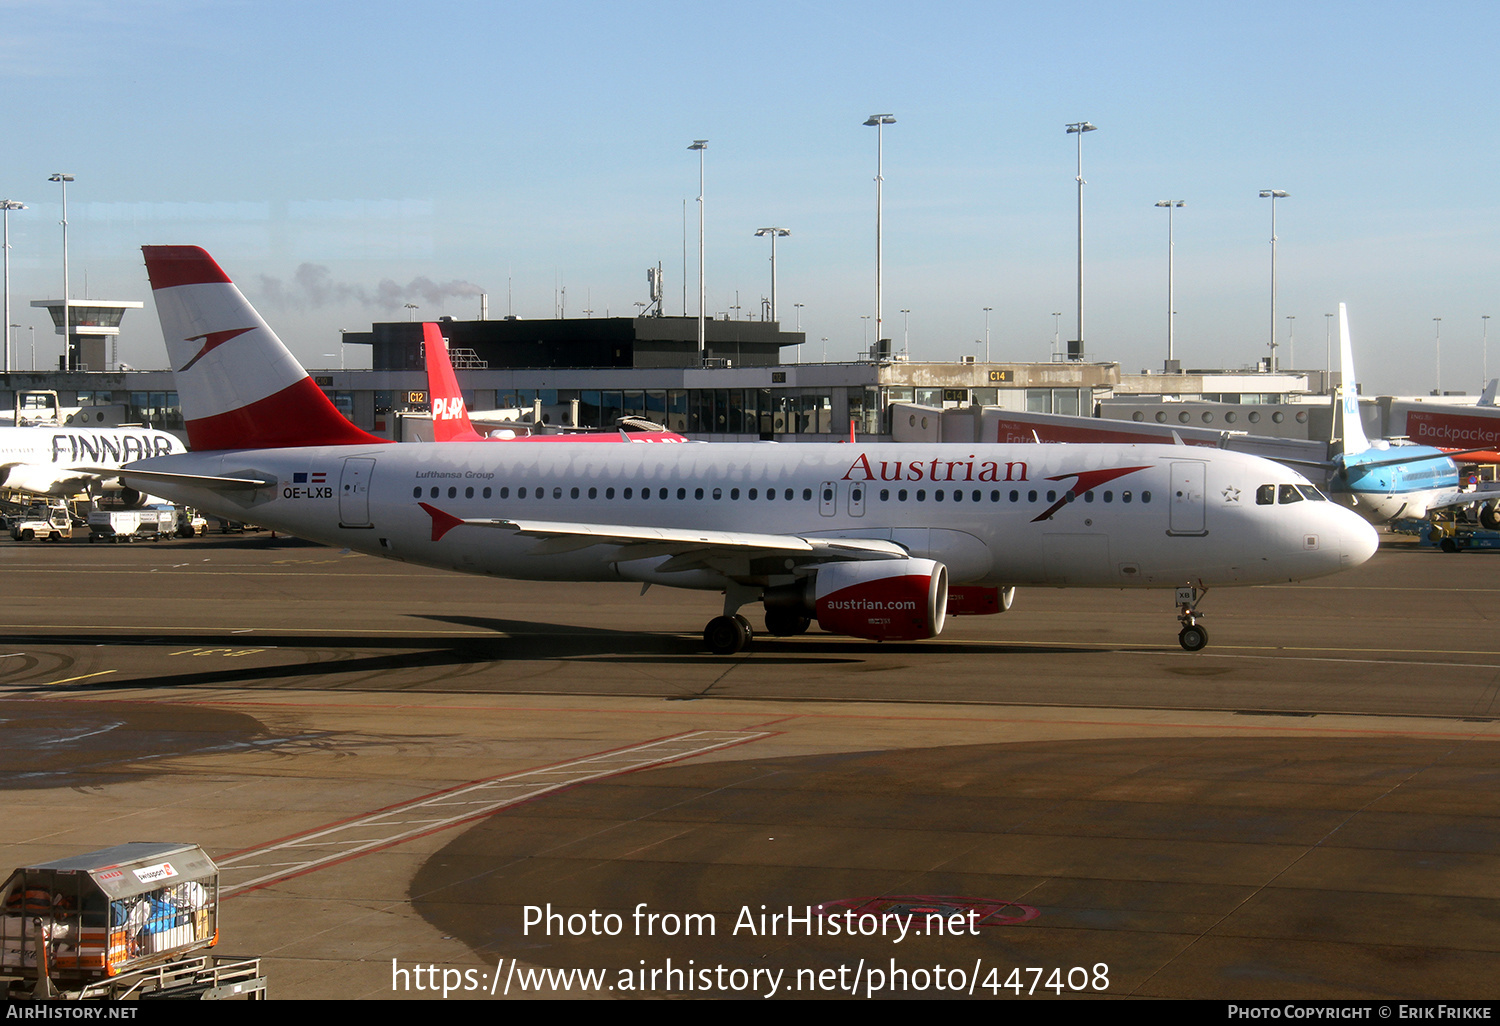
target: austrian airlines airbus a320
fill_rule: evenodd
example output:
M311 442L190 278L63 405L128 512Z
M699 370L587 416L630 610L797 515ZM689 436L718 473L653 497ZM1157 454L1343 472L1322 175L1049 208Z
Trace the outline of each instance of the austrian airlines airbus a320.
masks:
M741 608L762 602L768 632L799 634L814 620L827 631L876 641L937 636L948 614L994 613L1009 607L1015 586L1177 589L1181 645L1195 651L1207 642L1195 603L1202 588L1300 580L1357 566L1377 549L1374 529L1283 465L1228 451L1132 445L709 444L643 445L392 444L362 432L341 416L215 262L196 247L146 247L144 253L194 452L143 460L124 473L137 486L216 513L374 555L503 578L566 581L630 581L723 592L723 610L703 631L707 647L724 654L744 648L752 634Z

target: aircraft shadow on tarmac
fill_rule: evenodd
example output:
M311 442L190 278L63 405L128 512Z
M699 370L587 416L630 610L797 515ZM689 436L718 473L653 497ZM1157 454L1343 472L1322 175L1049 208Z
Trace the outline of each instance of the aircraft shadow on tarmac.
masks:
M877 642L841 635L816 632L786 638L756 631L750 647L732 657L706 653L697 635L645 633L468 616L424 616L431 621L489 630L510 635L517 641L541 642L547 637L568 639L556 652L535 658L569 658L575 661L600 658L654 660L667 655L710 664L723 664L753 655L758 661L799 662L863 662L868 653L895 654L973 654L1040 653L1075 654L1099 652L1098 647L1055 645L1007 645L984 641L930 640L911 642ZM589 647L589 635L611 639L609 646Z
M262 684L285 687L379 690L442 690L453 683L472 691L474 682L460 683L476 666L532 661L701 664L728 667L747 660L765 668L865 663L877 650L882 657L913 655L1097 654L1098 648L934 641L878 644L834 635L813 634L788 639L759 634L748 649L734 657L707 654L697 636L642 632L483 617L419 616L420 620L491 631L492 635L436 637L418 632L404 635L297 635L211 631L170 635L68 634L11 634L0 637L0 644L32 653L78 646L181 651L272 653L314 652L318 656L280 664L260 658L182 666L182 672L163 672L173 664L154 654L145 660L150 670L122 669L94 679L67 682L69 692L110 691L125 688L160 688ZM41 669L34 658L0 673L0 687L12 694L52 690L71 675L71 659Z

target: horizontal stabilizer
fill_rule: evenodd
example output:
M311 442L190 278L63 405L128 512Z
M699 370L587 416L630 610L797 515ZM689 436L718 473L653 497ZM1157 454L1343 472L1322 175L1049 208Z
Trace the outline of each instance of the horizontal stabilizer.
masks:
M176 484L191 487L199 487L215 491L232 491L258 488L275 484L275 479L200 475L116 468L99 471L100 473L119 476L123 480L163 484Z

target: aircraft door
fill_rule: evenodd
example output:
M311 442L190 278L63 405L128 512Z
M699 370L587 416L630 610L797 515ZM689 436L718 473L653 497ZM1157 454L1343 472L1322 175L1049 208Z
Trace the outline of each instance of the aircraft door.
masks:
M1170 523L1168 533L1174 535L1199 536L1207 535L1205 515L1206 498L1205 493L1205 464L1198 462L1174 462L1171 466Z
M344 460L340 477L339 496L339 506L340 526L350 528L367 528L372 526L369 520L369 488L375 462L374 458L361 458L351 457Z
M849 487L848 513L852 517L861 517L864 512L865 494L868 486L861 482L852 482Z

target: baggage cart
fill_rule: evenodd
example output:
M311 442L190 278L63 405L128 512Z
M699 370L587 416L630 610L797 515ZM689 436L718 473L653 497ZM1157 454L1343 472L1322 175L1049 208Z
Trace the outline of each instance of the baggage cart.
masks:
M9 997L64 997L172 996L174 989L202 996L223 996L228 993L265 994L257 960L221 960L199 954L218 942L218 868L197 844L134 842L34 866L15 869L0 890L0 977L9 980Z

